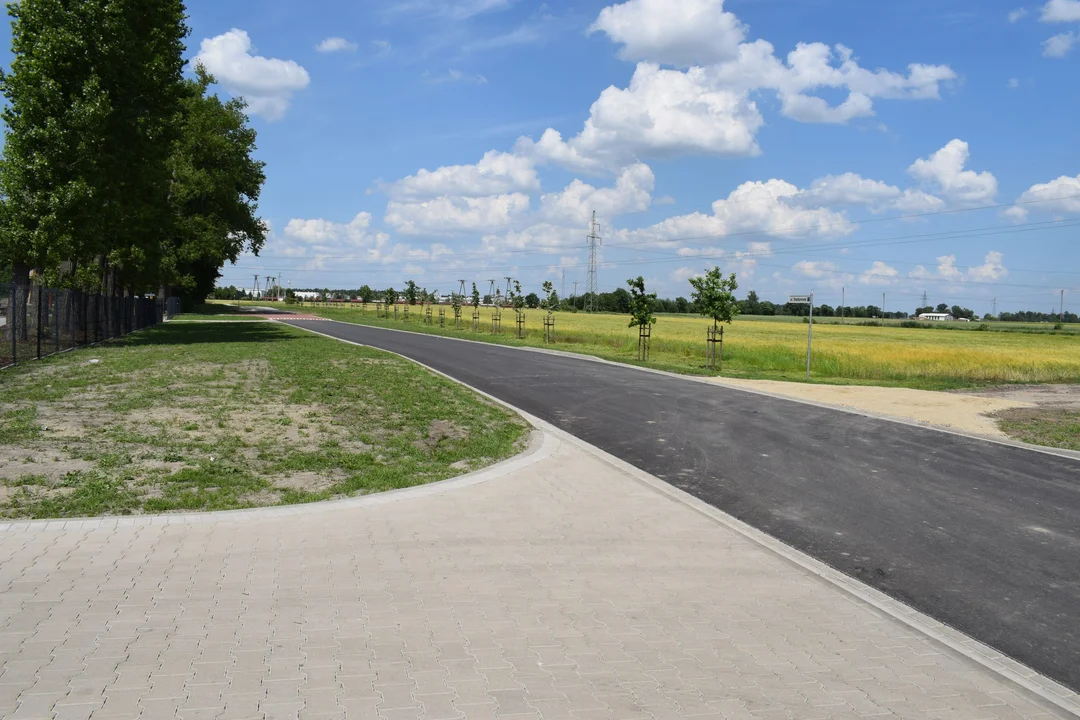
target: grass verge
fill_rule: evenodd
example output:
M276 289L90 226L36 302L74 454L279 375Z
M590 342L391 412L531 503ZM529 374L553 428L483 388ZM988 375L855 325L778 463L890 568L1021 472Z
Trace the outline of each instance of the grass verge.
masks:
M521 419L463 387L391 354L341 343L278 324L246 323L169 323L98 347L12 368L0 375L0 518L41 518L234 509L309 502L417 485L456 476L508 457L523 448L528 426Z
M1014 439L1029 443L1064 449L1080 451L1080 410L1068 408L1058 408L1052 407L1017 408L1000 412L995 415L1001 430Z
M452 309L444 306L445 318L440 326L439 307L433 308L432 323L425 322L426 312L418 306L411 308L408 323L400 306L397 319L375 316L375 307L305 305L290 307L295 312L312 314L346 322L459 337L512 346L548 347L681 373L805 382L807 324L740 319L725 328L723 373L714 373L704 368L706 319L689 316L660 316L652 332L651 357L647 364L636 361L637 332L627 327L627 316L608 314L556 313L555 345L544 345L542 333L543 310L526 310L526 337L514 337L514 312L503 310L500 333L491 333L491 309L481 308L477 331L472 331L472 308L464 308L460 327L455 327ZM814 328L812 382L826 384L855 384L935 390L970 388L1005 384L1044 383L1075 383L1080 381L1080 335L997 332L944 332L939 330L830 324Z

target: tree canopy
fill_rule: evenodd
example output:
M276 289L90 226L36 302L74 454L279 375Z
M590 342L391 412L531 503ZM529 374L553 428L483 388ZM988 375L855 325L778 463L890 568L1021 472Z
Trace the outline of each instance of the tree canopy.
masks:
M739 287L734 272L727 278L722 277L718 266L714 267L703 276L689 279L693 289L691 296L699 313L714 320L714 325L722 322L731 323L740 312L740 306L734 295L734 291Z

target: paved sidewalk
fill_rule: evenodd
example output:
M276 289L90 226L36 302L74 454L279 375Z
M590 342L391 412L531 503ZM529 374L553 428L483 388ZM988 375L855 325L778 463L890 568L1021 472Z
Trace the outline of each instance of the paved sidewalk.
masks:
M952 719L1068 717L1065 713L850 594L566 440L547 435L543 450L508 474L485 482L451 484L377 501L203 518L201 522L18 524L0 530L0 718L242 718L505 719L854 718L873 716Z

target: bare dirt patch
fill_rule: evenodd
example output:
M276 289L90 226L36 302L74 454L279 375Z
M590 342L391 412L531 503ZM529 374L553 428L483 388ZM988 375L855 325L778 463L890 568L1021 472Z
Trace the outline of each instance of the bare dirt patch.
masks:
M43 457L37 449L12 447L4 449L0 456L0 481L15 480L29 475L42 476L52 481L59 481L70 473L87 471L94 467L94 463L87 461L67 458Z
M462 440L468 437L468 431L460 426L450 421L444 420L434 420L429 424L426 437L418 441L418 446L423 447L431 451L438 447L442 442L449 440Z
M992 414L1006 410L1034 405L1030 398L1005 394L987 395L974 393L944 392L869 386L843 386L795 383L779 381L718 378L714 382L731 387L756 390L791 398L816 402L930 425L993 438L1007 438Z

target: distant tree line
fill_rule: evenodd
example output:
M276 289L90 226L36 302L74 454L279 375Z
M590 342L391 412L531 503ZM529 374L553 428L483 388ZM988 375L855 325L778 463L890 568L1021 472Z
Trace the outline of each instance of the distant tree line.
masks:
M885 319L904 320L914 318L923 313L938 313L949 314L958 319L980 319L972 309L941 303L936 306L916 307L914 313L903 311L888 311L883 314L881 308L875 305L833 306L828 304L814 305L814 317L844 317L860 319ZM753 316L781 316L804 317L809 316L809 304L777 303L761 299L756 291L750 290L744 299L737 301L738 314ZM552 308L564 311L583 311L589 299L589 294L560 299L553 289L549 294L546 290L543 294L531 292L524 296L524 308ZM357 289L309 288L301 292L315 292L328 300L345 301L355 299L364 302L383 302L385 291L374 290L366 284ZM618 288L610 292L599 293L596 297L597 311L619 314L630 314L633 296L627 289ZM692 300L680 296L673 299L657 298L652 300L651 311L662 314L701 314L701 308ZM1001 321L1058 322L1058 313L1022 312L1002 312L997 319ZM438 302L438 297L408 280L401 296L405 302ZM504 299L500 291L494 297L489 294L482 294L482 304L489 305L500 303L510 305L509 299ZM1076 313L1064 312L1064 322L1080 322ZM235 289L225 288L221 292L228 293ZM226 299L236 299L234 293Z
M221 267L245 252L259 252L265 241L267 226L257 215L257 202L265 179L263 163L253 160L256 134L249 126L243 100L222 101L208 90L214 79L199 66L185 78L186 11L182 0L25 0L7 5L12 21L12 63L2 74L4 145L0 162L0 267L16 285L38 284L100 292L116 296L162 292L200 301L213 291Z

